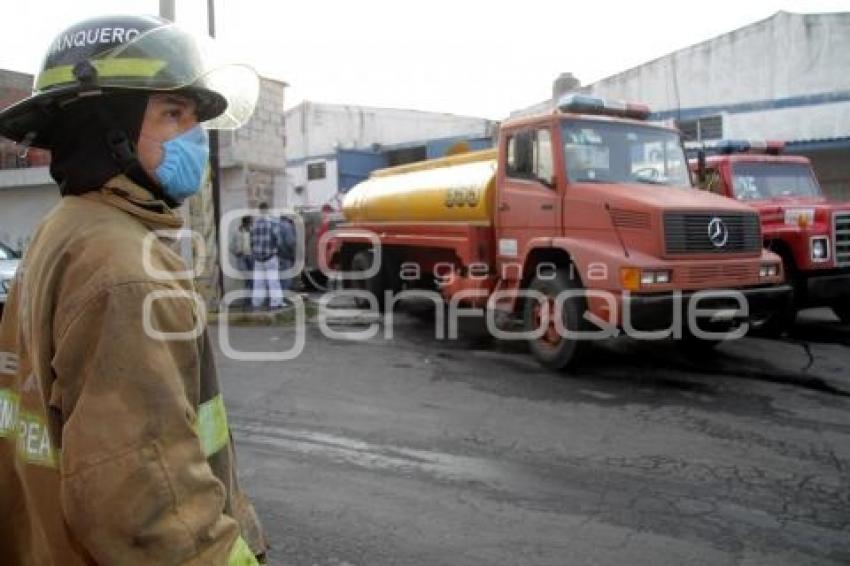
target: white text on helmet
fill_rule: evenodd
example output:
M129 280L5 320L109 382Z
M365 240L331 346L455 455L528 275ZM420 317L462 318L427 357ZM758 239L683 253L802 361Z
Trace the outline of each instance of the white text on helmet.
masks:
M72 33L63 35L57 38L51 45L50 50L50 54L54 54L75 47L82 47L99 43L105 44L122 43L131 41L140 35L140 31L135 28L126 29L121 27L105 27L86 30L82 30Z

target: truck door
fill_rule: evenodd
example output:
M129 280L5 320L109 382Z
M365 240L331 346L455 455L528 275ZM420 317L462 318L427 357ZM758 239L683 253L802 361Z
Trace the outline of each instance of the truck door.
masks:
M555 161L553 157L552 131L547 127L537 127L508 134L504 169L497 198L497 226L496 239L499 274L503 279L512 280L521 278L523 257L530 240L540 237L553 237L561 234L562 202L556 188Z

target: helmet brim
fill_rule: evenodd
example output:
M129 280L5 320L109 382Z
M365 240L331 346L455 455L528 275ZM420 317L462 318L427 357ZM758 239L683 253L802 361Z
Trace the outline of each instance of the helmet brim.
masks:
M12 105L0 112L0 135L18 143L27 141L28 146L45 149L50 149L53 128L55 124L56 113L60 111L63 103L75 99L79 94L79 88L74 86L56 88L47 92L36 94ZM221 116L227 108L228 101L218 93L202 87L187 87L174 91L196 100L198 121L203 123ZM104 89L100 96L134 91L132 89ZM149 94L159 94L163 91L135 91Z
M55 119L55 115L58 110L58 101L63 98L73 96L78 89L73 87L67 87L44 93L40 93L18 102L0 111L0 135L19 143L23 142L27 137L32 136L27 141L29 146L48 149L50 144L51 125Z

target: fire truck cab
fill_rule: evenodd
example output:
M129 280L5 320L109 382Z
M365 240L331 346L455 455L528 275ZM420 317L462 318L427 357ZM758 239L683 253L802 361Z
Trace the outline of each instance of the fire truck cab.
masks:
M808 159L801 156L783 155L784 143L768 142L721 140L687 145L690 166L701 189L737 200L753 207L760 213L764 246L782 256L787 279L793 288L793 301L788 309L779 312L767 322L765 330L778 335L795 321L798 310L811 307L829 306L843 322L850 323L850 203L830 201L823 193Z

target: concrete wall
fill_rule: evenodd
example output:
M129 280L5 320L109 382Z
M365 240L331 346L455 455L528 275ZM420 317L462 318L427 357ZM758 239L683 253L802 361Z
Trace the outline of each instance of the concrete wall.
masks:
M296 205L319 205L336 198L339 181L337 151L345 150L379 151L383 148L425 140L457 137L480 138L490 136L495 124L488 119L412 110L378 108L317 103L306 101L286 112L287 166L287 191L286 202ZM307 165L319 161L326 161L326 178L307 182ZM304 187L301 193L295 191L295 187Z
M483 137L488 135L494 123L486 119L412 110L375 108L305 102L286 112L287 158L293 160L335 153L336 148L349 149L371 149L374 143L381 146L399 144L419 140L457 136Z
M25 247L29 242L38 223L58 202L60 197L58 188L48 176L46 168L0 171L0 240L17 249Z
M680 50L586 86L586 90L595 95L647 103L659 119L691 119L715 115L722 115L724 137L734 137L800 140L850 136L850 38L850 13L822 14L799 14L779 12L769 18L701 43ZM511 116L544 111L553 107L551 99L514 112Z
M237 131L221 132L222 200L222 213L237 207L255 206L262 201L274 206L281 206L285 204L286 137L283 106L286 83L269 79L261 78L260 95L255 112L249 121Z
M646 102L656 111L680 108L690 109L756 101L764 101L840 92L850 93L850 74L845 72L850 66L850 13L828 14L796 14L779 11L774 16L615 75L591 85L591 91L596 94Z

